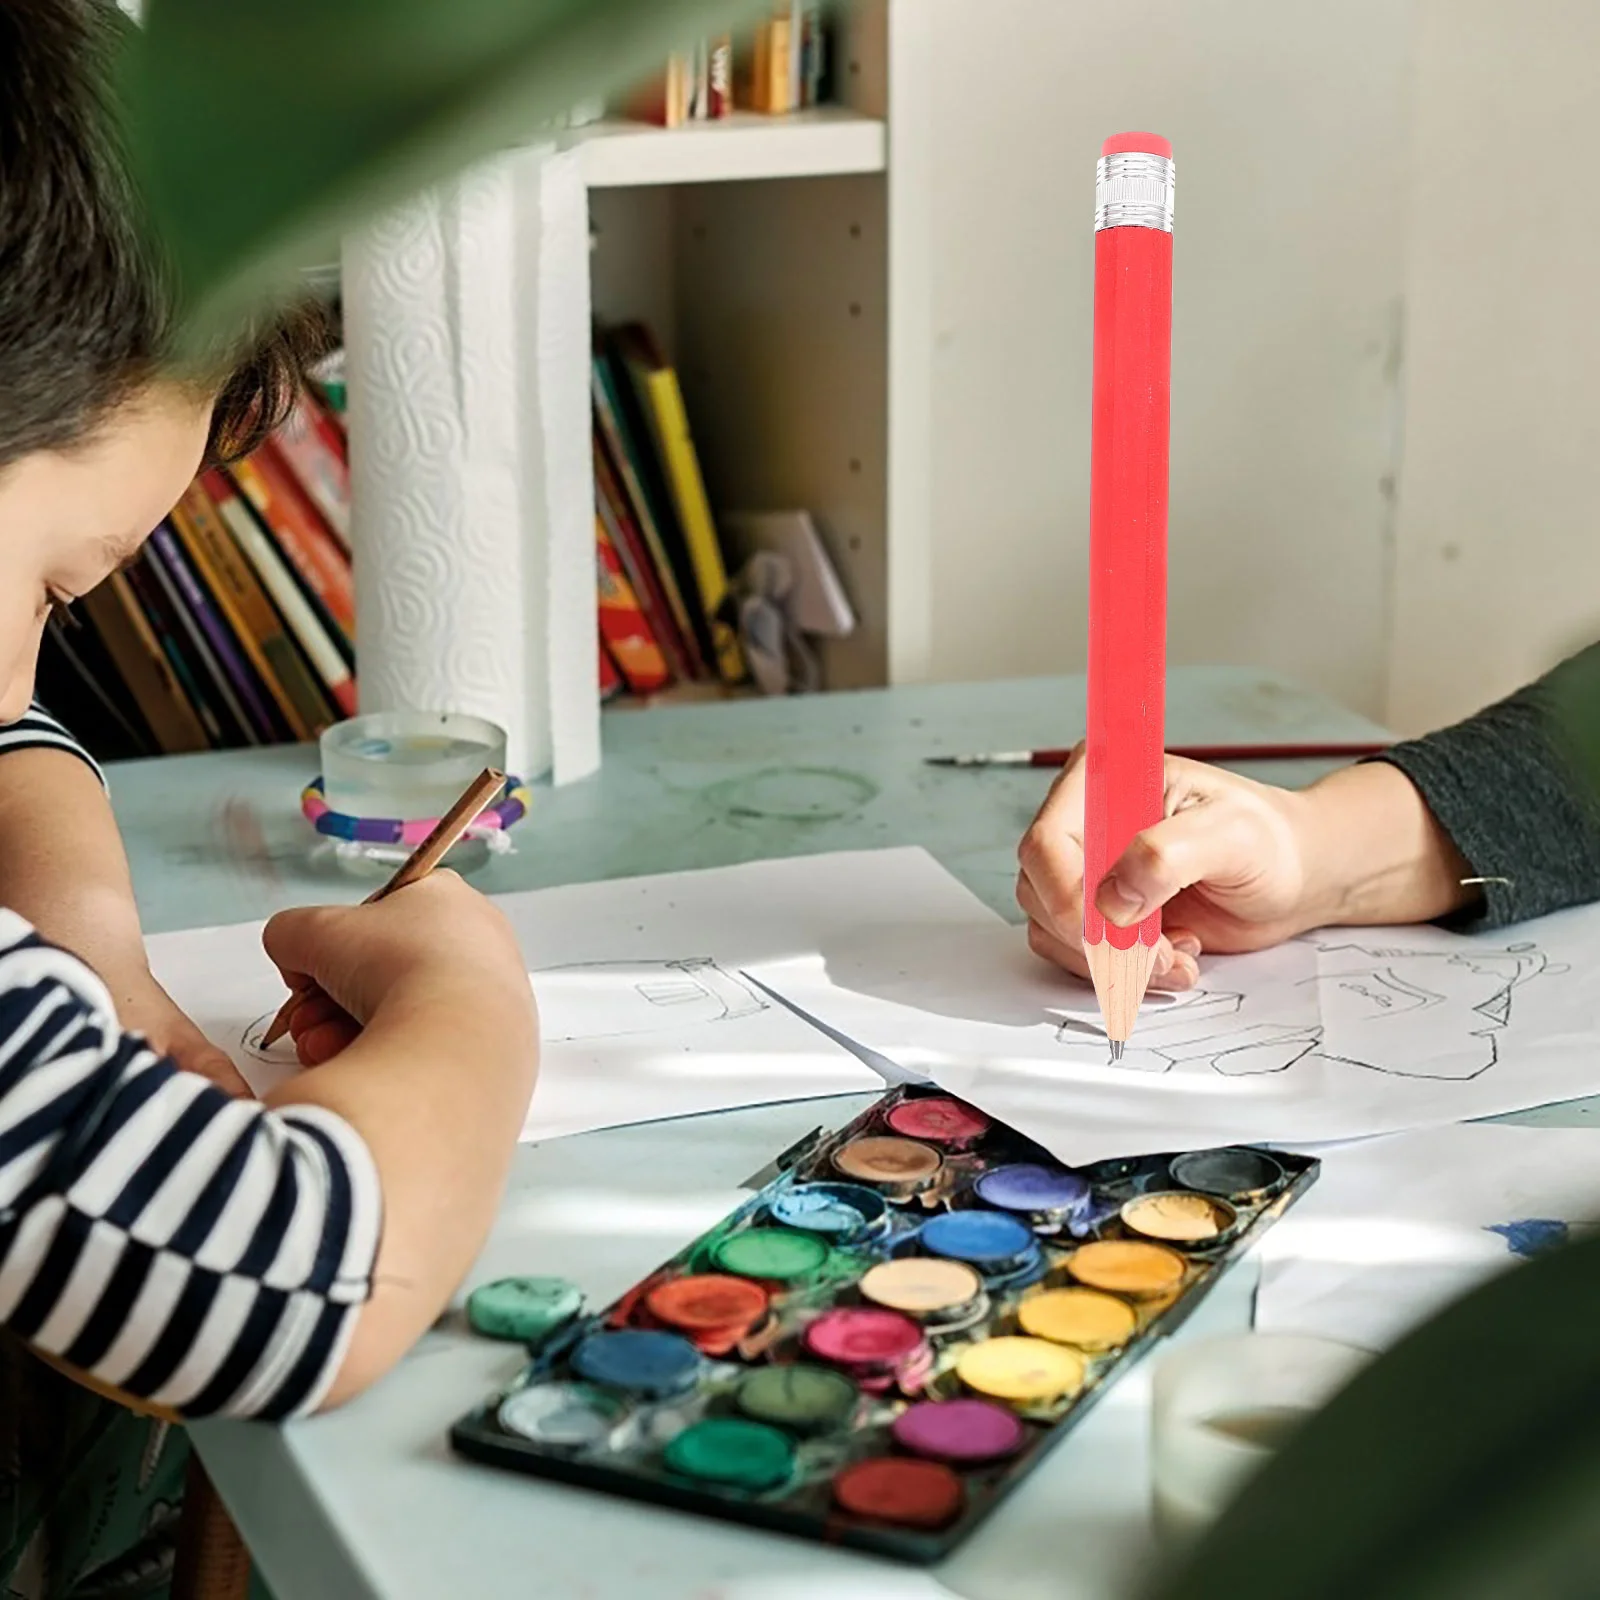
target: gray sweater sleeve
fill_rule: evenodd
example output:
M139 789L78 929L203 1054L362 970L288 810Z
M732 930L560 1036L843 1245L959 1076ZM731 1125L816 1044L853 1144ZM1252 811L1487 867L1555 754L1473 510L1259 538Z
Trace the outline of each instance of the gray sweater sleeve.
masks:
M1597 791L1592 749L1600 721L1600 645L1595 645L1531 685L1453 727L1396 746L1382 757L1405 772L1478 877L1510 880L1485 884L1483 901L1452 921L1454 925L1487 930L1600 898L1600 795Z

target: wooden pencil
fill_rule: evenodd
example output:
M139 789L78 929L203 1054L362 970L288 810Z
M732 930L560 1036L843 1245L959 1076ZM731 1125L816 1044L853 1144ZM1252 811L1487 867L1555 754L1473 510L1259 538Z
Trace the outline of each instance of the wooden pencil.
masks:
M364 900L362 904L373 904L428 875L460 839L505 784L505 773L486 768L468 787L445 815L387 881ZM269 1047L279 1041L288 1030L294 1011L314 993L314 989L296 989L282 1005L262 1038L262 1047Z
M1151 134L1124 134L1106 140L1097 169L1091 475L1088 681L1085 780L1084 943L1114 1062L1120 1058L1148 984L1162 927L1159 908L1130 928L1108 923L1095 905L1101 883L1138 833L1158 821L1162 813L1166 610L1166 552L1171 344L1173 167L1169 142Z

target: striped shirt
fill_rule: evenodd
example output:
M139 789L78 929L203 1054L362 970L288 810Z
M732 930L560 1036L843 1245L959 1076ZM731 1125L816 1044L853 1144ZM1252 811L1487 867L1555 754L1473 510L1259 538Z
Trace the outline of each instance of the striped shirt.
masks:
M106 987L81 960L44 942L22 918L0 909L0 1326L106 1384L190 1416L221 1415L284 1418L314 1410L337 1373L372 1281L382 1202L376 1168L360 1135L336 1114L311 1105L274 1110L229 1095L197 1075L181 1071L119 1025ZM30 712L26 738L10 738L24 723L0 731L0 751L46 744L76 749L58 725Z
M0 724L0 754L31 748L57 749L76 756L87 763L104 784L104 775L99 766L67 730L36 701L24 716L9 724Z

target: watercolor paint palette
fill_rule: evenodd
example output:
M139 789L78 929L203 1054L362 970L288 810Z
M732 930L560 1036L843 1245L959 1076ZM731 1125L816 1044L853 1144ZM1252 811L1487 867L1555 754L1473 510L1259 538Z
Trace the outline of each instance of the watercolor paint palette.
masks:
M1249 1147L1144 1157L1067 1170L1031 1141L937 1090L894 1089L840 1132L816 1135L779 1159L780 1174L737 1210L601 1312L576 1317L539 1346L517 1382L455 1425L451 1441L463 1455L545 1477L922 1563L939 1560L963 1540L1129 1366L1186 1318L1221 1274L1317 1177L1315 1159Z

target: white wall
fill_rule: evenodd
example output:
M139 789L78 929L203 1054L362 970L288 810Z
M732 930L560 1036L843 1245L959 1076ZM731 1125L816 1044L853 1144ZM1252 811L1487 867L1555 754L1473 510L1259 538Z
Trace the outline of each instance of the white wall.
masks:
M933 12L933 511L931 676L953 678L1080 670L1084 658L1094 161L1104 136L1146 127L1172 138L1178 163L1171 534L1170 660L1250 662L1278 668L1371 712L1384 704L1397 355L1412 19L1412 0L1123 0L919 0Z
M1420 0L1414 199L1407 283L1406 418L1389 721L1410 732L1451 719L1502 694L1600 633L1600 187L1594 152L1600 95L1600 5L1586 0Z

